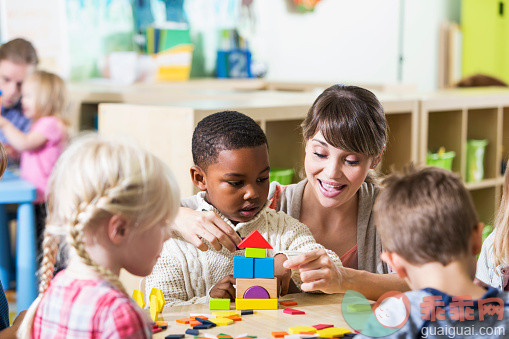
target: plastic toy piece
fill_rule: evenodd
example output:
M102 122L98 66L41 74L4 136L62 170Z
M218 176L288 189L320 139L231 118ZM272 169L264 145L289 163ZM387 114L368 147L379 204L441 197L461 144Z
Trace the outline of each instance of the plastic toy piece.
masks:
M170 334L165 337L165 339L180 339L185 337L185 334Z
M211 326L214 327L217 325L211 321L207 319L199 318L197 318L195 319L203 324L209 325L213 325Z
M286 300L288 301L280 301L279 304L285 306L293 306L298 305L298 303L294 301Z
M197 325L192 328L196 330L203 329L209 329L215 326L215 323L214 326L211 324L200 324L202 325Z
M199 331L194 329L187 329L185 333L185 334L194 335L198 335L199 333Z
M204 324L200 321L196 320L191 320L189 323L190 326L193 327L197 325Z
M158 309L157 308L158 313L161 313L163 310L165 303L164 295L163 294L161 290L156 288L153 288L149 296L149 300L151 300L152 296L155 296L157 301L157 305Z
M344 328L338 328L330 327L332 328L328 328L317 331L318 336L322 338L331 338L342 337L346 334L351 333L352 332L348 329Z
M211 298L209 301L209 309L212 310L230 310L230 299L224 298Z
M153 294L150 298L150 315L153 322L157 321L160 312L159 309L159 303L156 296L154 295Z
M220 339L232 339L234 338L230 335L222 333L221 333L217 335L217 338Z
M266 258L266 249L264 248L255 248L247 247L245 251L245 257L260 258Z
M254 278L262 278L273 279L274 277L274 258L254 258Z
M313 327L317 330L322 330L322 329L334 327L334 325L328 324L319 324L311 326Z
M218 316L216 317L222 317L234 315L238 315L240 313L236 311L216 311L211 314Z
M162 327L168 326L168 322L162 321L157 321L156 324L157 326Z
M255 277L254 274L254 258L250 258L239 256L235 256L233 259L233 274L234 278L244 278L251 279Z
M219 326L224 326L229 325L233 323L234 323L234 321L230 319L221 317L219 317L215 319L210 320L214 323Z
M243 310L241 311L241 315L250 315L254 314L254 311L250 309L248 310Z
M132 297L138 305L139 307L143 309L145 307L145 303L142 291L138 290L134 290L132 296Z
M189 324L189 322L193 319L189 318L183 318L179 319L176 319L176 322L182 324Z
M242 318L237 315L230 315L232 316L228 316L224 317L227 318L236 321L234 322L238 321L242 321Z
M253 286L249 288L248 288L245 293L244 295L244 299L270 299L269 293L262 287L260 286Z
M297 310L289 308L285 308L283 311L283 313L293 315L300 315L305 314L305 312L300 310Z
M272 249L272 247L266 240L258 231L259 230L255 230L249 234L242 242L237 245L240 248L257 248Z
M158 333L163 331L163 329L159 327L154 327L156 328L152 328L152 332L153 334Z
M293 327L289 328L289 333L292 334L300 334L304 332L311 332L312 335L318 331L313 327L307 326L295 326L297 327ZM305 333L303 334L307 334L309 333Z
M271 332L271 334L273 337L274 338L284 338L287 334L288 336L288 332Z
M236 309L239 310L248 310L246 309L255 310L263 310L276 309L278 308L278 304L277 299L245 299L237 298L236 301Z
M259 286L264 288L268 293L270 298L277 298L277 278L267 279L262 279L256 278L258 279L236 279L236 298L245 298L245 293L250 287L255 286Z

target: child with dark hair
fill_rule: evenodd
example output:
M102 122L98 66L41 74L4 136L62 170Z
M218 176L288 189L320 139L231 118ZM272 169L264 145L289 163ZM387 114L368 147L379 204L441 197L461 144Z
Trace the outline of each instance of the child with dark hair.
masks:
M316 242L308 228L297 220L281 212L277 212L268 207L269 171L268 149L266 136L260 127L254 120L238 112L226 111L210 115L199 122L193 134L192 147L194 164L190 171L193 182L201 191L196 195L183 201L183 205L194 206L200 211L214 211L235 231L243 238L256 229L272 245L275 262L275 275L278 279L282 295L293 291L292 277L297 286L301 283L298 271L293 276L291 270L283 268L282 264L287 258L284 252L289 251L307 252L318 249L329 255L334 266L342 264L337 255ZM171 305L197 303L205 302L208 297L235 299L233 272L233 257L245 255L243 250L238 250L232 253L225 248L217 252L210 247L204 253L187 242L177 233L174 238L167 241L152 274L146 279L146 290L149 294L154 287L162 290L167 304Z

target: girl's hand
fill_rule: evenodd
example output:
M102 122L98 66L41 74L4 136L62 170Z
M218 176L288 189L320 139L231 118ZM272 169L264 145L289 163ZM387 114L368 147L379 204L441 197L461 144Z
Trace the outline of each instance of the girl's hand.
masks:
M2 116L0 116L0 128L4 127L8 122L8 120Z
M174 230L180 233L185 240L202 251L206 251L208 247L202 239L207 240L214 248L218 252L223 246L231 252L236 251L236 245L242 241L239 235L223 220L215 213L211 211L196 211L185 207L181 207L173 226Z
M304 291L312 291L319 290L325 293L340 293L345 291L342 273L342 267L337 267L328 256L324 249L318 249L313 251L301 254L291 258L282 264L284 267L290 269L299 269L302 282L301 289Z
M211 298L228 298L233 301L233 299L234 301L236 296L235 289L233 286L235 284L235 280L232 275L227 276L221 280L211 289L209 294Z
M285 254L279 253L274 258L274 275L277 279L278 285L278 289L280 296L284 296L284 295L288 294L291 278L292 273L291 269L285 268L283 265L287 258Z

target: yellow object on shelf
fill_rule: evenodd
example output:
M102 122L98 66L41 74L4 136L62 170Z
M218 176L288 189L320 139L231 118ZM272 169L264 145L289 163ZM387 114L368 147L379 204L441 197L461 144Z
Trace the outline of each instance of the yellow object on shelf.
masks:
M159 81L184 81L188 80L191 72L192 53L194 48L192 44L181 44L156 54L155 56L157 67L156 79Z

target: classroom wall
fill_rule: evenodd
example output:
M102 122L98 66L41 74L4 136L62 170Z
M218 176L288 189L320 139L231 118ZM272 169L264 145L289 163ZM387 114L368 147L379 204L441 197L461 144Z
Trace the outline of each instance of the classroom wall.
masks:
M405 83L416 83L419 90L432 90L437 87L439 26L442 20L459 20L460 0L355 0L321 0L313 13L302 14L290 12L288 0L256 0L254 4L258 27L253 42L253 48L256 52L256 57L267 62L269 71L266 78L273 80L305 81L328 81L366 83L397 83L400 79ZM403 52L404 62L399 77L398 70L400 27L400 11L402 5L404 16L402 30Z

